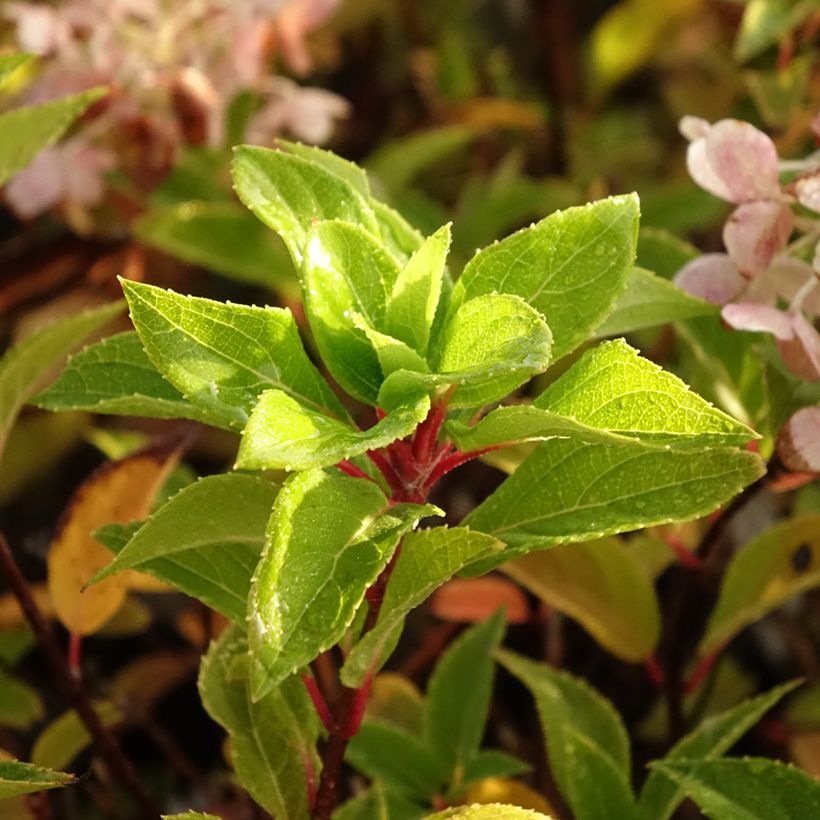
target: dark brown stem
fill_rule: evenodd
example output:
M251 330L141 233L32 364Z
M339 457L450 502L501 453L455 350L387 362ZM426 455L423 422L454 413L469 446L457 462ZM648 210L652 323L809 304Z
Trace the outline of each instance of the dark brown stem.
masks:
M25 616L35 634L40 648L44 654L68 702L76 712L103 757L113 776L131 795L140 808L141 817L148 819L160 817L160 811L143 787L136 772L124 755L119 743L104 725L93 708L80 680L72 674L65 658L60 650L49 625L38 608L32 596L30 588L17 563L5 537L0 532L0 563Z

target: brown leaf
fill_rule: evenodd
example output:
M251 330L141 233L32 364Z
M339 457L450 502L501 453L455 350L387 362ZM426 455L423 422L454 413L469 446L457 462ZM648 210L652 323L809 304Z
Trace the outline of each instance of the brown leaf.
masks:
M129 585L129 576L124 574L115 575L84 591L82 587L101 569L111 561L111 553L91 536L95 530L109 523L126 523L144 518L149 514L154 496L178 461L180 453L180 441L147 447L119 461L107 463L81 485L70 500L48 556L48 584L57 617L71 632L84 635L92 634L104 624L122 604Z
M456 622L476 623L487 619L502 606L506 608L507 623L523 623L529 618L526 598L523 592L511 582L497 576L487 576L473 579L454 579L438 589L431 599L431 611L440 619Z

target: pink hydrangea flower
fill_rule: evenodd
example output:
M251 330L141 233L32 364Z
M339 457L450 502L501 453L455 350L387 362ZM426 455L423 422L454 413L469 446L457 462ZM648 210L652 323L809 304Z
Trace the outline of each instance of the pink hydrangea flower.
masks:
M798 472L820 473L820 406L804 407L791 416L778 435L776 446L777 452L784 465L791 470Z

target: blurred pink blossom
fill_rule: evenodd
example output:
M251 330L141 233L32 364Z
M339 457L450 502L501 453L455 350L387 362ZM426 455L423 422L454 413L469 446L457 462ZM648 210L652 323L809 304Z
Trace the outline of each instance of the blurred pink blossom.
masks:
M794 413L779 433L776 446L778 455L785 466L794 471L820 473L820 406L812 406L803 408Z
M793 228L794 220L791 209L787 204L770 200L759 200L740 205L732 214L724 226L723 239L726 249L742 274L751 277L757 276L768 268L776 255L786 244Z

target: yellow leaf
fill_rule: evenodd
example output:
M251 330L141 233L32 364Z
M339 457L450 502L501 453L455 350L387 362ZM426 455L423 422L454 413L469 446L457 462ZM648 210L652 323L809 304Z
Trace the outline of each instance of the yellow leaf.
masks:
M0 631L5 631L13 629L25 620L17 600L13 593L8 592L0 595ZM44 583L30 584L30 591L39 610L47 618L53 617L53 607L47 587Z
M374 680L365 713L365 720L385 723L404 730L415 735L421 735L423 716L423 696L414 683L408 678L397 673L388 672L377 675Z
M563 545L530 554L504 565L501 569L550 606L577 620L603 646L614 655L629 662L640 662L653 652L660 635L660 613L653 585L646 570L617 536L584 543Z
M125 523L144 518L149 514L153 498L179 459L179 447L163 444L142 450L119 461L107 463L80 486L69 503L57 535L52 543L48 558L48 586L57 616L70 632L84 635L93 634L117 611L123 602L130 580L127 574L115 575L84 591L82 586L111 561L111 553L93 538L91 533L108 523Z
M489 804L502 803L541 812L550 816L556 815L555 810L544 797L526 786L516 781L504 778L490 777L482 780L473 785L464 797L467 804Z

